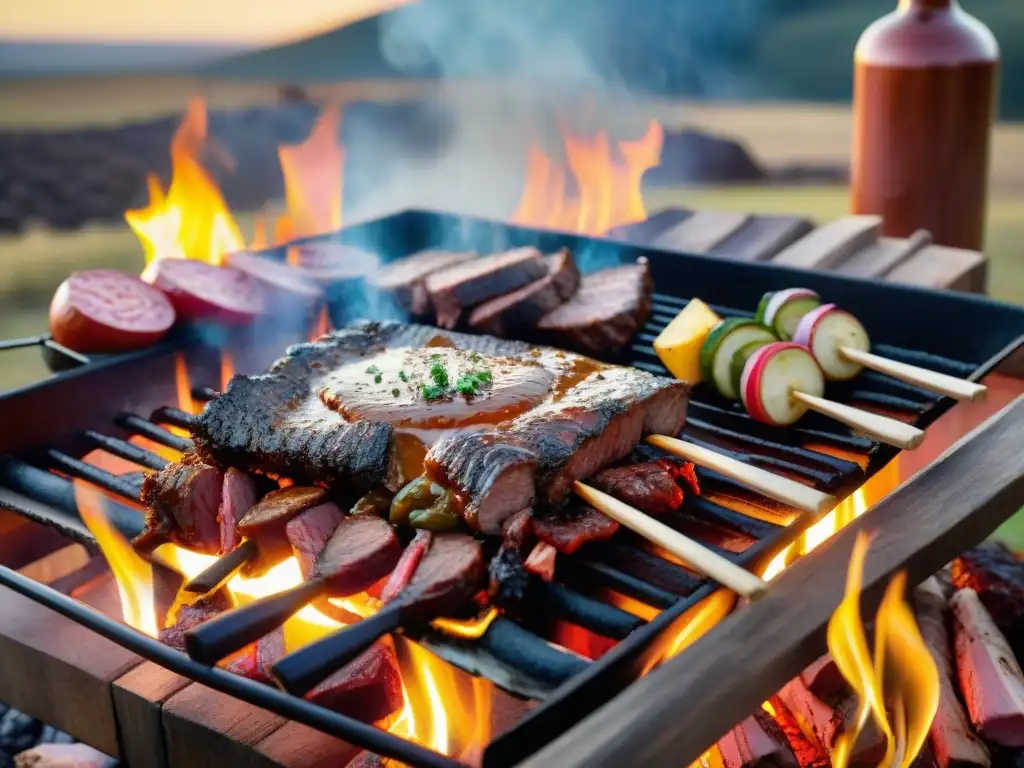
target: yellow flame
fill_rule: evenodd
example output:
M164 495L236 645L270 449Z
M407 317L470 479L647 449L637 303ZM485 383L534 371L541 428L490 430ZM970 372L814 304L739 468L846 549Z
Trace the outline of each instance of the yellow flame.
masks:
M105 508L107 501L101 492L79 479L74 479L73 484L75 500L83 520L95 538L114 576L122 608L122 618L125 623L154 638L158 633L155 607L152 565L136 554L126 539L110 524Z
M337 105L330 105L324 108L306 140L298 145L278 147L278 153L285 186L287 219L278 221L278 243L288 239L311 236L341 229L342 223L342 205L344 150L339 142L338 135L341 119L341 108Z
M613 155L610 142L605 132L600 131L590 138L572 135L563 127L562 134L566 160L565 166L555 162L535 144L528 151L524 190L512 219L513 223L599 235L614 227L643 220L647 215L642 193L642 178L645 171L659 164L664 132L657 122L651 121L644 135L637 140L616 142L617 157ZM575 183L575 194L569 193L567 180L571 176Z
M678 655L709 631L731 612L737 601L737 596L729 590L718 590L694 605L675 621L674 626L680 627L666 649L646 664L642 674L646 675L661 663Z
M833 768L846 768L855 744L870 716L886 739L886 752L879 768L908 768L923 746L938 705L939 693L938 670L921 635L914 616L904 598L906 580L905 573L898 573L889 584L875 618L875 642L874 657L870 653L860 613L860 599L864 562L869 544L868 536L860 532L851 554L845 594L828 625L827 644L837 667L858 697L858 707L852 727L838 737L832 756Z
M150 199L147 208L125 212L125 219L142 243L147 264L159 258L192 258L219 265L224 255L244 248L244 241L217 185L201 162L200 157L207 135L207 113L205 103L200 99L193 99L171 142L171 182L165 195L158 179L151 174L147 180Z

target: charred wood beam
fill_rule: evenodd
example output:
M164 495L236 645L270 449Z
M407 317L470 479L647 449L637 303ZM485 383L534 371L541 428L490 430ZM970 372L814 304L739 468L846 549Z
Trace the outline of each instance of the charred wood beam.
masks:
M958 590L950 602L954 620L955 649L960 683L971 719L979 734L990 742L1008 747L1024 747L1024 675L1009 645L973 589Z
M853 692L843 677L830 654L825 654L805 669L801 674L801 678L808 689L819 699L828 704L835 706L847 698Z

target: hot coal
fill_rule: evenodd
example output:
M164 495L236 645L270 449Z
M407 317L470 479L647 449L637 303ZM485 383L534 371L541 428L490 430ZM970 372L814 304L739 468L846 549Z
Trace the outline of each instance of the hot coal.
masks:
M219 554L222 550L221 528L218 517L222 497L224 474L217 468L205 463L195 454L188 453L158 473L147 475L141 488L140 499L147 508L145 530L133 540L133 546L143 551L149 551L164 543L172 542L203 554Z
M571 252L565 249L544 259L549 271L547 275L518 289L477 306L469 316L468 324L479 331L501 336L521 328L532 328L545 316L575 295L580 283L580 275Z
M272 684L273 679L270 673L270 667L285 655L285 641L283 629L278 628L263 637L255 643L249 645L225 664L225 669L263 683Z
M469 253L432 250L417 253L384 266L368 279L369 285L415 317L424 317L432 314L432 306L425 282L428 275L476 257L474 253Z
M229 468L224 474L218 520L220 535L220 552L227 552L235 548L241 539L236 525L257 501L259 494L257 486L253 479L245 473Z
M653 283L646 258L635 263L603 270L584 276L574 297L545 316L536 325L546 341L587 354L606 354L620 350L629 344L650 315Z
M316 570L316 563L331 536L345 517L342 512L335 504L328 502L306 510L288 522L285 527L285 535L299 564L304 580L312 578Z
M172 612L167 621L167 627L159 633L158 637L161 642L171 647L184 651L185 647L184 635L186 631L221 613L234 607L234 601L229 592L221 589L190 603L180 603Z
M554 548L561 554L572 554L585 544L610 538L618 531L619 524L594 508L581 504L571 504L565 510L534 516L533 529L538 539Z
M537 248L524 247L471 260L431 274L426 279L426 287L435 311L437 324L445 329L455 327L464 311L544 277L549 269Z
M976 592L999 629L1006 637L1018 659L1024 659L1024 562L1004 545L997 542L991 542L970 550L953 561L952 572L954 584L958 589L970 588Z
M272 491L267 494L246 512L237 525L239 532L246 537L258 536L270 529L282 528L286 523L301 513L324 502L327 496L326 489L313 486L289 486L289 487Z
M397 659L390 647L378 641L362 654L323 682L307 694L306 698L339 713L367 722L374 722L384 719L399 709L403 703L400 674Z
M518 610L524 602L531 582L530 575L525 566L524 556L514 549L502 547L491 560L488 567L489 581L488 593L492 603L501 608L514 611Z
M341 519L316 561L314 576L327 580L329 594L341 596L354 594L364 591L389 574L397 564L402 552L399 540L392 526L380 518L369 516L357 516Z
M606 469L591 478L589 484L650 515L663 515L678 509L684 499L684 493L675 480L671 464L659 460Z

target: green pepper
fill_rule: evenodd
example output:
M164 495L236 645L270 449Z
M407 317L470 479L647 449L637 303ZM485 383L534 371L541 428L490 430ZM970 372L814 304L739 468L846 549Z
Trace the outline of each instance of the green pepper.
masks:
M408 524L410 514L414 511L427 509L437 501L439 497L444 497L446 492L442 487L431 482L424 474L406 485L399 491L391 502L389 518L391 523L397 525Z
M351 509L350 515L369 514L377 516L382 516L387 513L392 501L392 494L384 488L375 488L357 500Z
M410 513L408 520L411 527L437 532L452 530L458 526L459 518L451 512L448 498L447 495L439 499L427 509L415 510Z

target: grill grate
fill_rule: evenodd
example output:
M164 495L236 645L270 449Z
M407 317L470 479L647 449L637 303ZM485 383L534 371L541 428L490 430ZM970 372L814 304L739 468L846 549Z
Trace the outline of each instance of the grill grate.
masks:
M535 615L525 622L499 617L479 642L458 642L434 632L419 633L415 639L443 659L541 703L512 729L494 739L485 752L485 765L513 765L585 716L636 678L668 628L717 586L657 554L625 530L612 540L558 560L557 582L540 588ZM593 269L608 255L629 260L647 255L658 285L714 300L713 309L725 317L751 314L733 307L753 306L761 292L802 283L845 304L864 319L870 332L894 343L874 347L886 357L977 380L1022 343L1024 312L983 301L750 264L735 264L437 214L409 212L344 231L342 241L371 247L390 258L435 246L484 251L531 244L546 250L569 246ZM107 507L113 525L128 537L141 530L142 516L136 507L142 471L161 468L165 459L128 441L135 434L180 453L192 444L166 427L187 428L192 416L169 404L169 349L91 365L39 386L0 399L0 421L22 426L20 443L0 437L0 505L58 528L77 541L93 541L78 513L70 477L88 480L115 498ZM789 475L841 497L853 491L895 455L896 450L851 433L848 428L811 414L795 429L783 430L756 423L737 406L700 387L694 390L684 436L691 441L767 469ZM203 665L77 602L1 567L0 581L179 674L382 755L415 765L449 766L457 763L424 747L258 683ZM711 471L698 470L704 496L687 495L682 508L664 521L746 567L758 562L797 536L796 512ZM829 390L831 396L927 426L952 404L918 388L866 372L851 384ZM622 362L664 374L650 343L689 299L657 292L651 318ZM619 642L594 662L549 644L548 622L554 616ZM115 477L81 460L94 447L138 465L139 471ZM661 611L649 622L602 599L606 588ZM945 340L950 358L942 354L923 316L962 317ZM333 292L335 319L343 322L351 294L344 286ZM194 400L207 401L217 392L203 386L191 392ZM128 380L136 390L89 399L92 393L114 392ZM45 410L55 415L46 426L30 415ZM240 370L264 370L268 359L249 366L237 365ZM642 447L644 455L658 455L654 448Z

